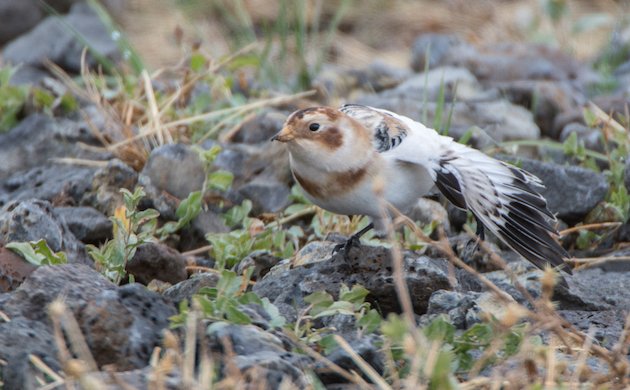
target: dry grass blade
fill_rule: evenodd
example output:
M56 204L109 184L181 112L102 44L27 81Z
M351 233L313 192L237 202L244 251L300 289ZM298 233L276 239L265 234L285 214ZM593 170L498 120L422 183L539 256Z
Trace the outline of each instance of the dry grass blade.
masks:
M189 125L195 122L209 120L237 111L244 113L252 110L270 106L285 104L295 100L315 95L317 91L315 90L306 91L291 95L281 96L260 100L237 107L227 108L206 113L182 119L177 120L164 124L165 127L174 127L184 125Z
M563 230L559 232L559 237L563 237L569 234L585 230L594 230L608 228L614 229L619 227L624 224L620 222L604 222L602 223L598 223L583 225L576 226L569 228Z
M72 350L86 365L90 371L98 371L98 366L95 361L84 338L79 325L74 316L68 309L64 302L60 300L56 300L51 303L49 307L49 312L53 323L57 323L67 336ZM68 354L66 358L69 359L70 355Z
M338 344L350 357L355 364L360 368L362 372L372 380L380 389L385 390L391 390L391 388L387 382L359 355L352 348L347 342L344 338L338 335L334 335L334 339Z
M58 374L45 363L42 359L35 355L29 353L29 361L39 370L46 375L53 379L53 383L46 385L52 388L61 385L66 381L62 376Z
M601 123L609 127L618 132L627 136L629 135L628 131L622 125L609 115L602 110L595 104L593 102L589 102L589 108L596 116Z
M11 321L10 317L6 314L4 312L0 311L0 320L4 321L5 322L9 322Z
M141 75L144 85L146 100L147 98L149 109L148 113L149 119L148 124L150 129L152 129L152 133L156 134L157 138L157 145L153 146L161 146L167 143L172 143L173 140L169 132L161 125L160 112L152 85L151 79L147 71L145 69Z
M60 164L80 166L96 168L103 168L107 166L109 162L107 161L93 160L74 158L51 158L51 162Z
M182 379L184 387L191 387L194 382L194 376L196 356L197 334L198 308L195 300L193 300L193 308L189 312L186 319L185 338L184 343L184 352L182 366Z
M586 367L587 358L589 357L591 348L593 344L595 332L595 327L591 326L588 332L579 354L578 359L576 365L575 371L570 382L579 383L581 378L582 374Z
M571 259L572 263L577 265L577 269L585 269L595 267L605 263L614 262L616 261L621 262L625 262L630 261L630 256L604 256L600 257L593 257L577 258Z

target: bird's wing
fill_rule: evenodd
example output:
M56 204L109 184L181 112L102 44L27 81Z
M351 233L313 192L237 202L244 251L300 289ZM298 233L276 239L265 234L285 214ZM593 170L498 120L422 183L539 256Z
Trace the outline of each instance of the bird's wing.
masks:
M570 274L571 270L563 261L570 256L552 237L557 233L550 223L556 219L547 208L546 200L531 187L542 186L540 179L525 171L490 157L479 151L458 143L411 119L385 110L357 105L345 105L341 110L363 124L374 133L374 146L385 157L423 166L430 172L438 189L456 206L470 210L484 226L510 247L541 269L548 264L561 268Z

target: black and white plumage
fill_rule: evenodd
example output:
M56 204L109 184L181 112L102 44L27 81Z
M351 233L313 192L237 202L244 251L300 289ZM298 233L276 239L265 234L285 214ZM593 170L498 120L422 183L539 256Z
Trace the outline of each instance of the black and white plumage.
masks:
M458 143L407 117L385 110L350 103L337 110L326 107L312 108L295 112L287 120L284 127L273 139L287 143L293 175L311 200L321 207L340 214L361 214L370 216L378 229L382 223L379 202L374 191L375 180L384 180L383 198L404 213L422 196L427 194L435 185L455 206L472 211L477 221L501 240L539 268L550 265L572 273L564 259L569 255L552 237L557 233L550 223L556 219L547 208L546 200L533 188L543 185L538 178L523 170L492 158L477 150Z

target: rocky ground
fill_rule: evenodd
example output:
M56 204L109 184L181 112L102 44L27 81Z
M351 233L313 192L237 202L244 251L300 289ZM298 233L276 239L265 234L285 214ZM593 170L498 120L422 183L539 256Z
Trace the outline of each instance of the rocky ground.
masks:
M181 201L208 183L208 164L189 142L166 142L135 161L106 146L114 142L111 118L102 106L71 89L45 66L46 58L73 76L80 72L82 45L65 25L69 25L111 62L121 61L118 47L97 15L85 3L57 5L63 19L36 17L33 10L11 10L33 18L32 29L0 26L3 62L22 65L10 81L12 86L38 86L54 95L77 94L78 108L66 110L55 104L44 109L27 98L17 111L17 122L0 133L0 382L4 389L61 388L64 380L104 388L183 388L213 369L224 387L278 388L282 383L304 389L319 380L326 388L348 388L375 381L368 373L359 379L342 373L365 371L357 365L357 358L339 344L326 348L320 339L336 333L380 376L391 375L393 361L383 344L388 331L364 325L371 307L381 322L391 313L401 313L389 245L376 240L352 250L349 261L331 251L343 237L333 231L357 227L299 203L283 147L268 142L290 112L299 107L347 101L382 107L448 129L449 135L522 166L543 180L549 207L558 217L562 243L574 257L575 275L566 278L571 289L554 291L555 312L568 332L588 334L597 349L580 364L566 348L558 348L555 358L564 363L559 376L582 370L577 380L628 385L627 329L630 299L628 196L630 177L626 168L628 145L628 106L630 102L630 30L620 28L612 50L622 57L605 77L595 67L608 53L583 62L549 46L519 43L473 44L452 34L422 34L409 49L411 64L398 68L378 61L351 69L327 65L312 81L319 97L269 106L239 118L239 125L216 139L199 143L202 149L222 148L210 166L212 172L230 172L234 178L230 187L205 193L203 209L175 233L145 235L124 267L134 277L116 280L93 260L93 248L118 241L120 228L112 218L124 203L120 190L142 186L145 193L137 208L159 210L158 225L182 219ZM543 274L489 237L489 246L508 262L507 271L497 267L486 252L467 253L466 215L450 206L436 194L418 203L412 217L423 225L434 223L444 228L455 254L486 278L451 265L450 256L432 245L403 245L404 282L410 294L415 321L423 326L444 318L459 335L492 317L501 322L509 308L487 284L498 286L523 308L545 313L536 303L545 301ZM5 245L42 239L53 252L65 252L68 264L36 266ZM507 360L479 371L479 378L510 378L510 369L524 371L523 363ZM360 303L319 316L313 312L323 291L338 301ZM555 344L553 326L536 328L540 323L524 316L545 345ZM550 371L534 367L530 377L512 378L514 387L536 383ZM355 302L343 294L342 286L362 285L370 293ZM225 211L251 201L248 220ZM204 371L204 356L211 356L216 367ZM95 69L98 59L88 54L86 62ZM459 381L473 380L464 373L456 373ZM278 229L280 215L290 220ZM195 348L200 359L186 358ZM251 287L239 275L252 277ZM476 360L484 350L469 353ZM155 81L158 92L166 83ZM580 338L570 341L579 348Z

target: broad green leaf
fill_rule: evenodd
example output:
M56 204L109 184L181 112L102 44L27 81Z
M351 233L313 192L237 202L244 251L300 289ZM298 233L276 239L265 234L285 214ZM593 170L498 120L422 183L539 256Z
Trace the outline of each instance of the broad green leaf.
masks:
M5 245L5 247L12 250L21 256L26 260L34 265L39 266L44 262L45 256L41 254L36 252L32 245L28 242L12 242Z

